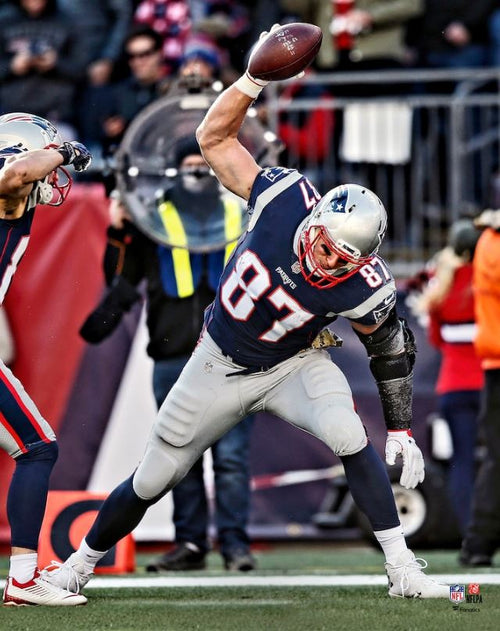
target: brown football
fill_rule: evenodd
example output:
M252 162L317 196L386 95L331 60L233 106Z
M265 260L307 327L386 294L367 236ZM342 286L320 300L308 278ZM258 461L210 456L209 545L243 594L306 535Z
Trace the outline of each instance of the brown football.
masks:
M291 78L303 71L311 64L318 52L322 41L322 30L316 25L305 23L292 23L281 26L267 35L256 44L249 57L248 70L253 77L264 80L283 80Z

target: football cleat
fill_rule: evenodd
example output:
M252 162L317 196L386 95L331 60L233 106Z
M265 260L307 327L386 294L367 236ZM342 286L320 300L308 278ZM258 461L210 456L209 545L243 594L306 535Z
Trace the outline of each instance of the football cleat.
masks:
M25 583L20 583L10 576L7 578L3 595L3 604L7 606L25 606L36 605L59 606L68 606L85 605L87 602L86 596L66 590L48 582L37 569L32 579Z
M88 571L81 557L75 552L63 563L54 561L48 566L42 570L42 577L48 582L64 590L76 593L79 593L88 582L93 575L93 571Z
M423 573L423 569L427 567L427 563L424 559L416 558L411 550L407 550L401 554L395 564L386 563L385 568L387 573L389 588L388 592L390 597L413 598L449 598L450 592L449 586L438 582Z

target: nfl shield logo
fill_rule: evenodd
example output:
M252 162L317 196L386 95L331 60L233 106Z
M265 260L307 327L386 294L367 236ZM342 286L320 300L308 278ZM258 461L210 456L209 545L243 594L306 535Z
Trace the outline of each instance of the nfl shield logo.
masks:
M465 585L460 585L450 585L450 601L457 603L464 601L465 597Z

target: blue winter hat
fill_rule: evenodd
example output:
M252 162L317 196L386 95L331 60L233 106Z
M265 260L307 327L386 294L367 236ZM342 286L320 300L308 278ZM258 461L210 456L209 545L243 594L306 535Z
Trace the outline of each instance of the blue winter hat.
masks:
M220 68L221 62L217 49L206 42L200 40L196 40L186 45L182 62L183 63L196 59L202 60L212 67L215 72L219 72Z

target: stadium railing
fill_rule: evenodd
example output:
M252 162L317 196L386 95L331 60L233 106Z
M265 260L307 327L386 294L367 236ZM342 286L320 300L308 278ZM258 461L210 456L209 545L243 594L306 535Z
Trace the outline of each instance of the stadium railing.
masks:
M342 182L356 182L374 189L386 205L389 217L388 237L382 251L398 276L412 275L433 254L444 245L447 229L454 219L464 214L474 214L484 208L500 204L500 98L499 94L500 68L483 69L399 70L345 73L309 74L290 90L284 83L271 83L266 94L267 122L271 130L282 136L285 125L293 125L296 130L307 129L307 149L298 133L289 137L281 163L292 168L298 168L307 173L321 192ZM330 113L332 125L307 126L307 122L317 111ZM325 152L325 134L329 143ZM321 151L315 153L314 148L321 146Z

